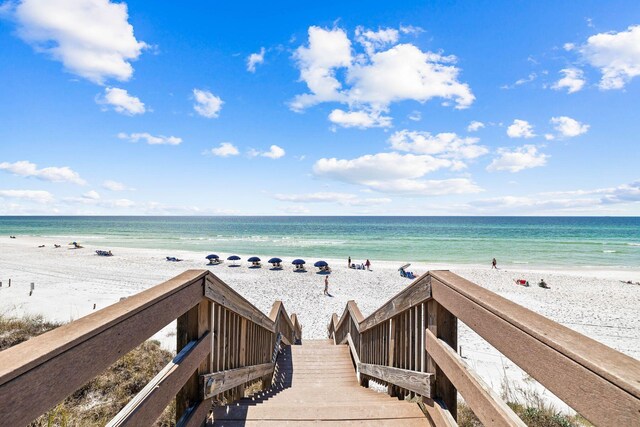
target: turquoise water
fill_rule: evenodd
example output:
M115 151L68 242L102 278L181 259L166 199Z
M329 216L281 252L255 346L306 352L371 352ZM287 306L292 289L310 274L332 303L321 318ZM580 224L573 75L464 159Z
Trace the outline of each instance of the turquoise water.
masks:
M118 247L158 248L199 251L205 254L218 252L280 256L343 258L426 262L476 264L486 264L495 256L501 265L522 265L560 267L592 266L597 267L640 268L640 218L578 217L0 217L0 235L60 236L62 244L72 240L99 245L105 248Z

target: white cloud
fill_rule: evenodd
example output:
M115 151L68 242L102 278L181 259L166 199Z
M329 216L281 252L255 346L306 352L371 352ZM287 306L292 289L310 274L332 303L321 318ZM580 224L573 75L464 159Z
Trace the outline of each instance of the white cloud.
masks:
M129 94L125 89L108 87L105 90L104 96L96 98L98 103L104 105L110 105L116 112L131 116L145 113L146 111L145 104L138 98Z
M239 150L231 143L227 142L222 142L219 147L211 149L210 152L212 155L220 157L225 157L234 156L239 154Z
M348 206L367 206L391 203L391 199L387 198L361 198L354 194L333 192L315 192L317 193L299 194L277 194L274 196L276 200L298 203L335 203Z
M132 134L121 133L117 134L118 138L128 140L135 143L141 141L143 141L150 145L178 145L182 143L182 139L178 137L172 136L167 136L159 135L155 136L145 132L141 133L130 133Z
M363 46L366 52L370 55L379 50L389 45L397 43L399 36L398 30L391 28L381 29L377 31L373 31L360 26L358 26L355 31L355 40Z
M255 73L256 69L256 66L263 63L264 62L265 48L261 47L260 51L257 53L253 53L248 56L247 61L247 71L252 72L250 73Z
M443 98L446 102L453 101L457 108L468 108L475 98L467 84L458 82L459 68L455 67L456 58L432 52L424 52L412 44L396 44L400 33L395 29L368 30L358 26L355 40L364 46L364 52L357 53L345 31L339 28L327 29L313 26L308 29L308 46L299 46L294 55L300 74L300 80L306 83L310 93L297 95L290 104L292 110L299 111L322 102L336 102L349 105L351 115L361 111L370 116L387 112L391 103L406 100L412 100L424 103L433 98ZM379 122L370 120L371 126L380 126Z
M566 137L574 137L578 136L587 132L590 126L586 124L581 123L576 120L566 116L562 116L558 117L552 117L550 121L554 125L554 129L559 133L559 136Z
M23 0L15 7L13 15L19 24L18 35L26 42L32 44L37 51L47 53L62 63L68 71L96 83L101 84L110 77L124 82L132 77L133 69L130 62L136 60L147 45L135 38L133 28L128 21L127 5L123 3L113 3L107 0Z
M470 122L467 128L467 131L470 132L475 132L485 127L485 124L479 121L473 121L471 122Z
M209 91L197 89L193 89L193 95L195 99L194 110L200 115L207 118L217 118L224 103L221 98L213 94Z
M501 89L514 89L515 87L529 83L537 79L538 75L535 73L530 73L526 78L522 78L517 80L512 84L511 85L507 84L501 86Z
M28 177L34 177L42 180L54 182L67 182L85 186L86 181L81 178L79 174L68 167L49 167L38 169L36 164L26 161L19 161L12 163L4 162L0 163L0 170L5 170L16 175Z
M633 78L640 75L640 25L628 26L627 31L602 33L588 37L586 45L581 46L579 50L583 58L593 66L601 71L602 77L599 86L602 90L621 89Z
M566 51L570 51L574 49L575 48L575 44L573 43L566 43L563 45L563 49Z
M383 116L380 112L372 111L352 111L346 112L339 109L334 109L329 116L329 120L333 123L346 128L353 127L361 128L382 127L390 127L392 119L388 116Z
M526 145L511 150L504 148L498 149L499 157L493 160L491 164L487 168L488 172L503 171L507 171L513 173L526 169L544 166L549 156L538 152L536 147L532 145Z
M582 89L586 82L583 76L583 71L579 69L575 68L567 68L560 71L564 76L552 85L551 88L557 90L567 89L567 93L571 94L576 92Z
M133 190L132 188L128 188L125 184L115 181L109 180L107 180L103 182L102 187L111 191L118 191Z
M555 139L555 136L553 134L547 133L548 134L544 134L544 136L545 140L550 141Z
M269 151L261 154L264 158L265 157L273 159L278 159L282 157L286 154L284 149L276 145L271 145Z
M51 203L54 199L50 192L38 190L0 190L0 198L22 199L32 201L39 203Z
M526 120L515 119L513 123L507 129L507 135L512 138L531 138L535 136L532 125L530 125Z
M413 121L419 121L422 119L422 115L420 111L412 111L408 118Z
M467 179L431 180L420 180L427 174L442 169L449 168L454 169L458 166L459 162L427 155L401 154L393 152L366 155L353 159L322 158L314 164L313 171L316 176L327 178L352 184L362 185L372 190L389 193L424 195L457 194L482 191L479 187Z
M428 132L403 130L396 132L390 136L389 141L392 149L420 154L440 155L440 157L458 159L473 159L488 153L488 148L476 144L479 140L478 138L468 137L461 137L454 133L441 133L433 135Z
M98 200L101 198L99 193L98 192L94 190L90 190L82 195L83 198L91 200Z

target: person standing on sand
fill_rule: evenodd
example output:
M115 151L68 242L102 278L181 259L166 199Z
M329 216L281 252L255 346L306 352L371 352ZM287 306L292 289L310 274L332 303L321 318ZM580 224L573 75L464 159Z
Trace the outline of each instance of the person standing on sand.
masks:
M494 258L493 257L492 264L492 269L497 269L497 260Z
M366 269L369 270L370 270L370 266L371 264L369 260L367 258L365 265Z
M329 295L329 283L328 276L325 276L324 285L324 295Z
M348 260L348 268L352 267L351 266L351 259L349 255Z

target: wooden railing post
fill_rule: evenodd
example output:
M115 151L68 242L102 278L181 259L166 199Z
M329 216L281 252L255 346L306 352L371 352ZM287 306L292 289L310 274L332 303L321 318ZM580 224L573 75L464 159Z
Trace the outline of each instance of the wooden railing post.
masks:
M395 323L392 317L388 322L389 324L389 328L388 332L389 336L388 357L388 366L393 368L394 364L395 340ZM387 391L390 396L396 396L395 388L393 384L389 383L387 386Z
M211 302L203 298L201 302L185 313L177 319L177 353L190 342L196 340L212 329L212 313ZM201 392L199 385L199 374L210 373L212 366L212 356L210 351L210 355L206 358L181 389L176 396L176 422L178 422L188 409L199 403L202 399Z
M427 327L436 337L441 339L457 352L457 318L454 316L435 300L432 299L427 302ZM451 414L454 419L457 419L457 391L451 382L438 367L432 358L427 353L427 372L435 374L435 381L433 384L432 394L433 398L442 401Z

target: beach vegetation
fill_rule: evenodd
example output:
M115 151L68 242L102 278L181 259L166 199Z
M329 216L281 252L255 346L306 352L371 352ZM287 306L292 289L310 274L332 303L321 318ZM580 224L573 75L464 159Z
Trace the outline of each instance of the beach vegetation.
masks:
M148 340L122 357L105 371L74 392L55 407L32 422L29 427L84 427L103 426L121 410L173 357L172 353L162 348L159 341ZM0 314L0 351L60 326L60 323L46 321L42 316L34 315L15 317ZM164 411L154 425L160 427L170 427L175 425L175 402L172 402Z

